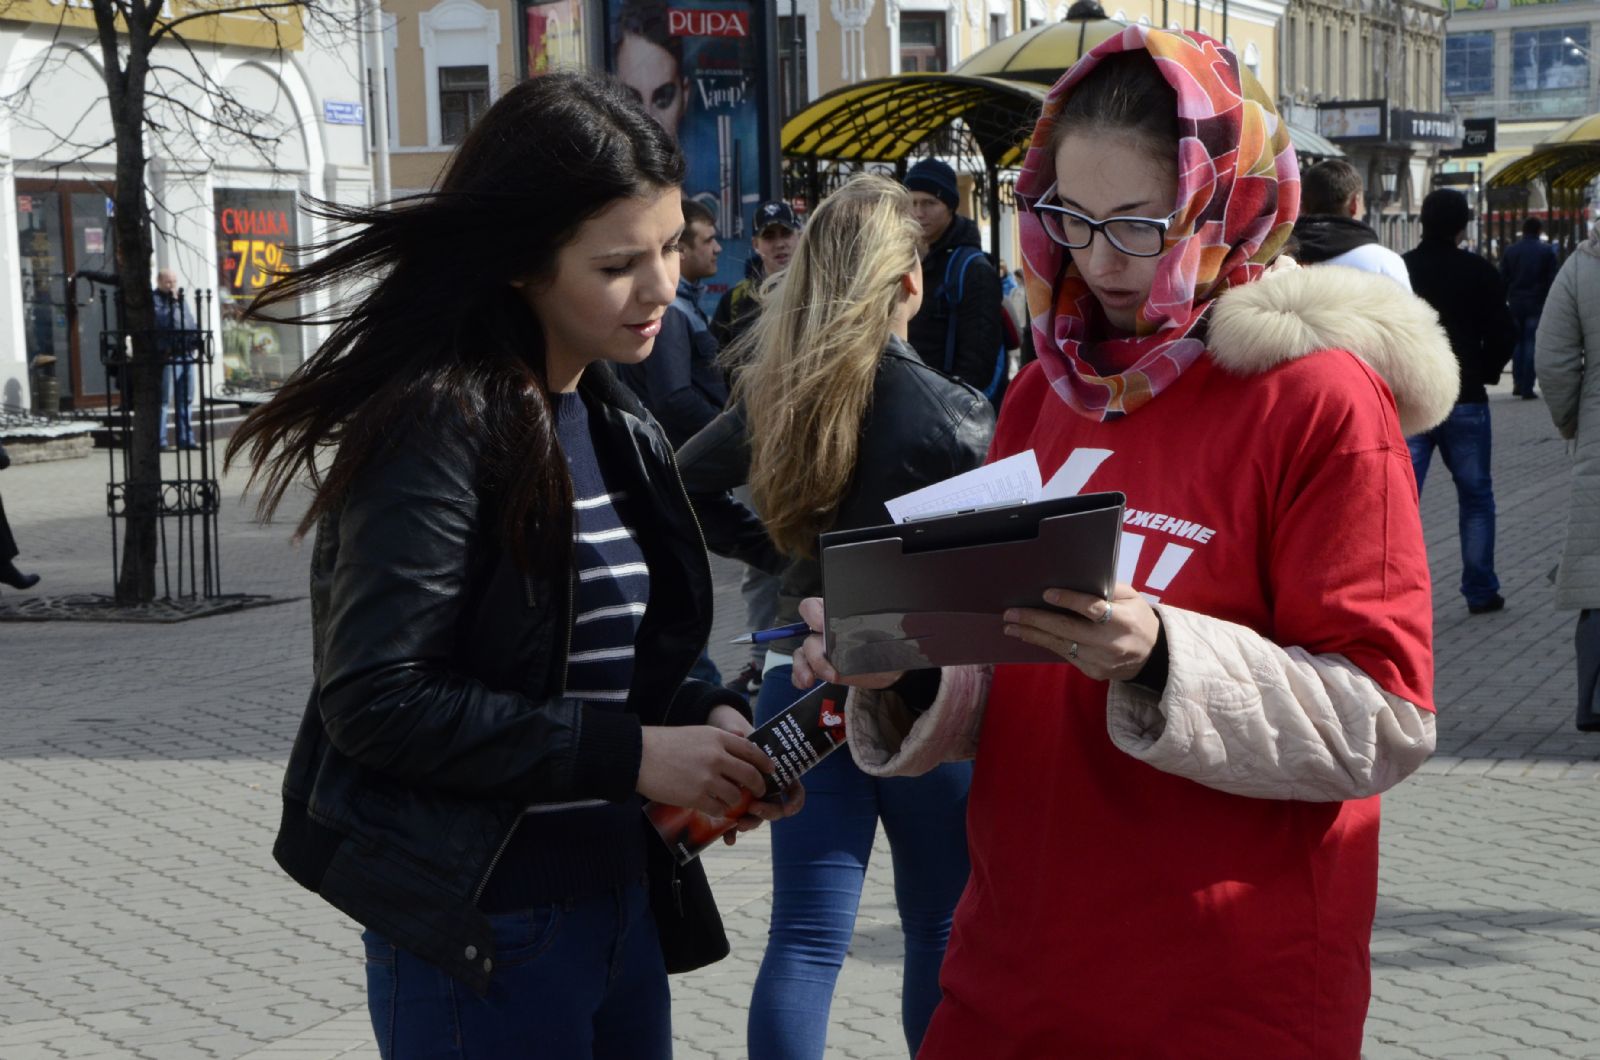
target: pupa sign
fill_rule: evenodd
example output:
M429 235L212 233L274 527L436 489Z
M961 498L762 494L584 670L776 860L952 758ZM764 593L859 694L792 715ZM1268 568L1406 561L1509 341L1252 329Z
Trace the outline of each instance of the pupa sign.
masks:
M668 32L675 37L733 37L746 38L751 34L748 12L683 8L670 8L668 12Z

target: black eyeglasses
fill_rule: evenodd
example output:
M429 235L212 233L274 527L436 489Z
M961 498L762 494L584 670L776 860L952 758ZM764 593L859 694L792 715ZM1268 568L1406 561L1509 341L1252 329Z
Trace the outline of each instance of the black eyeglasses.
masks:
M1082 249L1089 246L1097 232L1102 233L1117 250L1134 257L1157 257L1164 251L1166 233L1177 215L1176 211L1164 219L1129 216L1119 216L1097 221L1079 212L1055 203L1047 203L1042 198L1032 203L1032 209L1040 221L1047 235L1058 244L1069 249Z

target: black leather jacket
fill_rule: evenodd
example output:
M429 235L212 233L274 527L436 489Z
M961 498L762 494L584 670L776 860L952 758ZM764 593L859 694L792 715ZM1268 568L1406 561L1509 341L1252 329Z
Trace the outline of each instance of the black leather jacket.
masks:
M638 536L651 572L650 600L639 631L632 690L625 712L594 711L562 697L573 600L570 563L553 564L554 578L523 574L489 533L479 492L477 443L462 416L442 415L411 431L361 476L340 508L318 526L311 576L315 681L285 775L283 820L273 854L290 875L357 921L484 992L494 964L490 927L475 902L519 815L533 802L630 798L637 780L642 725L700 724L719 702L748 710L740 696L685 677L709 635L712 613L709 565L692 509L659 429L604 364L586 370L582 387L603 459L623 480L630 520L651 530Z
M983 462L995 424L994 409L979 391L926 365L906 342L892 336L880 360L868 410L865 416L854 476L837 510L832 529L852 529L888 523L887 500L979 466ZM747 481L751 461L744 407L737 405L723 413L681 448L677 457L684 482L699 513L711 549L782 575L779 623L797 621L799 600L821 593L821 568L816 558L793 557L774 567L770 540L760 541L750 531L760 523L750 510L733 499L729 491Z

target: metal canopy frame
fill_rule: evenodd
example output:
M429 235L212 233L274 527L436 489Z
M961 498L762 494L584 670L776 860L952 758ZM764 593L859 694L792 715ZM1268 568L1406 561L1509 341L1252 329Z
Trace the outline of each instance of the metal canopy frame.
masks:
M807 164L813 199L820 198L818 162L864 167L872 164L891 165L902 175L907 160L920 150L943 145L959 155L976 154L983 164L980 193L988 214L991 247L997 255L1000 242L1000 170L1019 167L1026 152L1047 90L1039 85L951 73L901 74L845 86L820 98L787 122L781 131L784 156Z

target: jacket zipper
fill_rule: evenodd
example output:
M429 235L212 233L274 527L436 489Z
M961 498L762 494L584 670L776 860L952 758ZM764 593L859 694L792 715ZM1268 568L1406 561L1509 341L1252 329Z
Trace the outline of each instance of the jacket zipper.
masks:
M575 607L576 573L569 562L568 606L564 652L560 666L561 679L559 698L565 698L567 690L567 665L570 654L573 627L575 622ZM521 822L525 812L519 812L496 851L474 891L473 904L477 904L493 872ZM531 575L524 575L525 596L529 607L534 607L535 601ZM576 534L576 515L574 511L572 533Z

